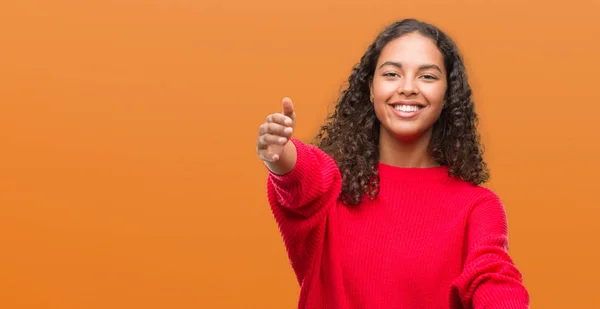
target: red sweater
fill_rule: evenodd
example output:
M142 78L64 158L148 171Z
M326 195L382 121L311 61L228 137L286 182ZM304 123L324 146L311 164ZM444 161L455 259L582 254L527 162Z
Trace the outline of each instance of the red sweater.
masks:
M323 309L409 309L421 308L434 309L457 308L528 308L529 296L522 283L521 273L514 265L507 251L507 220L504 208L497 196L489 190L448 176L447 167L427 168L400 168L380 163L378 167L380 178L380 192L376 200L362 202L358 207L350 208L338 202L342 178L333 159L315 146L292 139L297 148L298 160L293 170L285 175L269 174L267 184L268 199L280 230L294 271L301 287L298 308Z

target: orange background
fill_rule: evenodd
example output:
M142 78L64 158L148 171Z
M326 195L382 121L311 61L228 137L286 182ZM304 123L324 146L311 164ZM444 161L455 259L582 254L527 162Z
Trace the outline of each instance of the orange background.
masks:
M512 256L523 273L532 297L532 308L600 308L598 292L600 272L598 180L600 152L598 122L600 95L598 89L600 20L598 2L580 0L552 3L548 1L411 1L266 1L179 0L149 1L129 0L53 1L2 1L0 16L0 308L295 308L299 290L265 197L265 170L254 154L256 130L268 113L279 111L282 96L290 96L297 106L299 139L311 139L351 70L379 30L396 19L414 17L433 22L452 35L463 51L470 75L493 179L488 185L502 197L508 212Z

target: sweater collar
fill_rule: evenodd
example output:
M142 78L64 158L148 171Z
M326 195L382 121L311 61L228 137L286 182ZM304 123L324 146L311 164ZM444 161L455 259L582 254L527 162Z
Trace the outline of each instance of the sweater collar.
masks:
M449 171L448 167L443 166L428 168L414 168L398 167L379 162L378 163L378 171L380 178L390 178L398 180L422 182L447 181L451 179L448 173Z

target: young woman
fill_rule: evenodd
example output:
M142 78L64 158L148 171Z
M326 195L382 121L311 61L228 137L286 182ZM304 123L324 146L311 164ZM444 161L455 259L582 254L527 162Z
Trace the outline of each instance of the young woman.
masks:
M335 110L321 129L314 146L292 138L296 117L291 99L283 98L282 112L269 115L259 129L256 154L264 161L269 171L267 185L268 199L281 232L294 271L301 286L299 308L355 309L398 308L529 308L529 295L523 284L521 275L508 253L506 212L497 195L481 186L489 178L476 127L477 119L462 57L454 42L436 26L413 19L407 19L393 24L384 30L369 47L349 78L349 86L341 95Z

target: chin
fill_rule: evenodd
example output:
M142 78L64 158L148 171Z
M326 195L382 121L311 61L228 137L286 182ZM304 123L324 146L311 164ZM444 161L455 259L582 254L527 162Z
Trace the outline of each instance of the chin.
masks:
M394 134L394 136L397 140L406 143L410 143L420 139L419 138L423 136L423 133L419 132L398 132Z
M380 138L393 139L406 143L414 142L425 136L429 136L435 121L429 121L431 117L425 113L423 113L412 119L402 119L394 115L385 114L381 119L385 120L380 122Z
M387 132L383 133L388 136L400 141L405 142L412 142L417 140L423 136L427 131L417 127L411 127L413 128L407 127L401 128L395 127L397 128L385 129ZM380 137L384 138L383 136Z
M396 124L392 125L391 131L394 136L400 139L413 139L418 138L425 133L426 129L421 126L414 123L406 123L402 124Z

